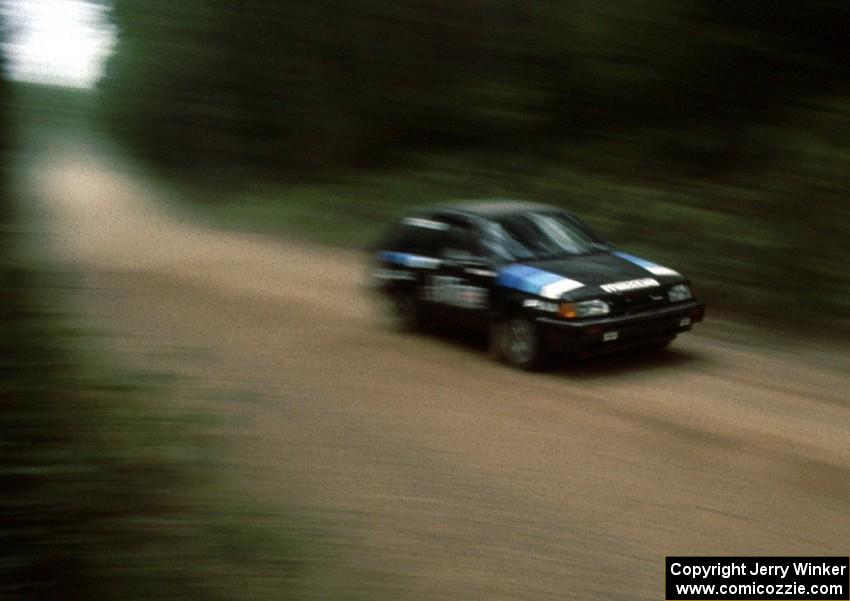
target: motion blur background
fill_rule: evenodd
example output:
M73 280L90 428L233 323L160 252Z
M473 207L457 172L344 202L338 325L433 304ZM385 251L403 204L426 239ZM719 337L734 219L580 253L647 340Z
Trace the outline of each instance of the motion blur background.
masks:
M184 1L32 2L6 0L5 11L11 76L80 86L77 93L53 94L29 88L21 92L22 110L37 121L73 108L85 113L93 125L165 176L196 187L185 198L229 223L362 245L374 240L375 226L403 205L467 197L522 197L565 205L593 223L607 238L689 272L711 306L846 328L850 310L846 236L850 226L845 196L848 186L850 11L842 2L745 2L515 1L286 2L191 0Z
M31 158L57 146L111 149L176 191L168 208L187 219L359 248L368 247L389 217L405 206L458 198L511 197L555 203L575 211L615 244L688 273L711 309L813 334L845 334L850 326L850 207L850 4L839 1L604 0L393 0L181 0L3 0L0 111L2 255L2 440L4 592L8 598L119 598L103 579L138 578L132 586L119 587L127 597L165 598L164 588L183 585L179 598L211 598L189 573L152 576L144 568L171 539L158 539L135 522L176 511L157 471L169 472L168 486L182 487L199 451L173 447L173 417L151 411L145 399L169 395L147 379L90 366L82 350L88 339L68 331L63 309L51 300L52 290L72 277L43 266L27 234L30 197L15 180ZM115 422L135 418L151 441L116 435ZM297 541L283 540L276 555L286 567ZM108 508L133 500L120 516ZM126 562L114 559L131 540Z

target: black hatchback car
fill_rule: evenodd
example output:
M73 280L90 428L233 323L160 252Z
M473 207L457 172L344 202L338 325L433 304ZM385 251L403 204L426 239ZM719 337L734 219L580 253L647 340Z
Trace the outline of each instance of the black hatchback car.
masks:
M437 205L416 210L401 218L378 247L372 276L377 290L388 298L404 326L415 328L430 322L451 322L489 332L492 350L512 364L525 369L540 368L553 352L583 356L638 346L663 346L704 318L705 304L694 298L687 278L676 271L618 250L604 241L570 212L549 205L511 201L481 201Z

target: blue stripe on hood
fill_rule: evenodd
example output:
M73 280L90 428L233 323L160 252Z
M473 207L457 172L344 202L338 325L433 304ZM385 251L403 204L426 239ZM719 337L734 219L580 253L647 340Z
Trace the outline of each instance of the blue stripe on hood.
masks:
M523 265L511 265L500 270L495 283L501 286L515 289L532 294L538 294L543 287L547 285L564 279L563 277L546 271Z

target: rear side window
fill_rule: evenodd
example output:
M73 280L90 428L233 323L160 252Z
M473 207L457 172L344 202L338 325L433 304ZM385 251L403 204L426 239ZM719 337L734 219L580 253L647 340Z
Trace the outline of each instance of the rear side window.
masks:
M475 233L475 229L469 224L458 222L451 224L445 233L443 254L446 256L458 256L462 255L473 256L478 256L482 255L482 250Z
M413 216L402 219L395 228L386 244L388 250L432 257L437 256L445 240L445 236L448 229L448 224L422 216Z

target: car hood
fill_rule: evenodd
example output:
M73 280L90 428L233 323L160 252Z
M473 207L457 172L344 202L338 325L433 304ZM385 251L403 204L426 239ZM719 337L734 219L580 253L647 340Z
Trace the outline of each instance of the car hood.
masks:
M639 257L618 251L612 251L562 258L530 261L506 266L499 271L497 284L550 298L597 296L632 289L648 288L658 285L667 285L687 280L682 275L670 269Z

